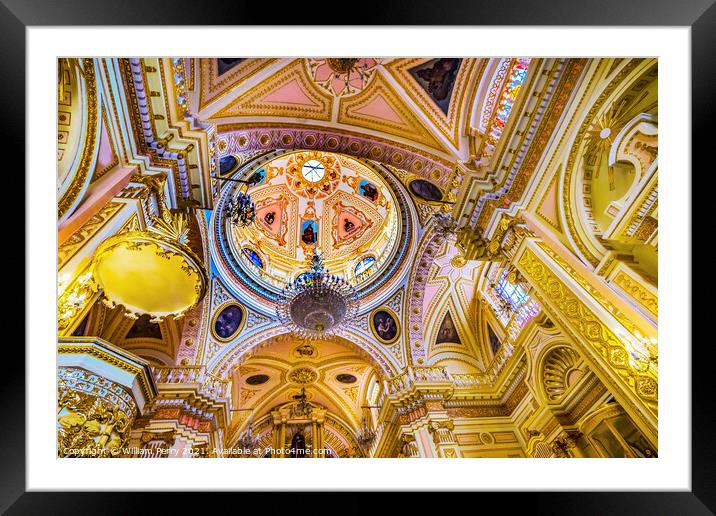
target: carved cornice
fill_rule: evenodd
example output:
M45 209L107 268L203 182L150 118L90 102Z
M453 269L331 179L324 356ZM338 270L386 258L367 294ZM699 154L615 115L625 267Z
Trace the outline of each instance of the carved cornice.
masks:
M57 353L61 356L78 355L84 355L100 360L108 365L134 375L144 398L144 403L150 403L157 397L157 389L151 374L148 362L97 337L58 337ZM59 360L67 367L74 367L68 360ZM124 386L131 389L131 385ZM96 373L102 375L98 370Z
M498 198L486 201L479 214L477 221L478 226L485 228L495 210L506 202L510 203L515 202L521 198L537 166L558 122L570 99L575 86L579 80L588 61L587 59L571 59L566 66L548 109L543 117L536 134L518 171L507 191Z
M84 100L87 104L87 112L86 125L83 129L85 137L79 161L70 185L58 201L58 219L63 217L78 199L80 195L87 187L91 169L95 160L98 136L100 106L98 100L96 73L93 59L85 57L82 61L81 74L85 82L85 91Z

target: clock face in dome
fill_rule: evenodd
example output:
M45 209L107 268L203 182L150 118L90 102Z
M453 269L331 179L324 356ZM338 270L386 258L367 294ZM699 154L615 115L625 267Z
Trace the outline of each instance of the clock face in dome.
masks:
M325 168L321 162L316 160L308 160L303 164L302 169L302 174L305 179L311 182L319 182L324 176L325 172Z
M401 229L399 209L395 194L379 171L349 156L321 151L288 151L260 164L264 181L251 186L251 198L255 205L255 223L245 228L232 228L232 250L238 259L261 280L273 285L283 285L295 279L298 274L307 270L314 252L320 251L329 272L350 281L365 281L387 264L398 242L397 234ZM256 250L261 259L261 267L253 255L246 253L246 249ZM367 266L356 270L356 263L370 256Z

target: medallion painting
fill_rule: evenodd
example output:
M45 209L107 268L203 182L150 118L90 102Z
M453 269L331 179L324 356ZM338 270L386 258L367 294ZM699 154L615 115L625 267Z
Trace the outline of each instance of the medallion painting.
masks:
M232 155L227 155L220 158L219 163L219 171L221 175L228 174L235 171L238 166L238 161L236 157Z
M497 353L501 345L501 342L499 338L495 333L491 325L488 324L488 334L490 345L491 350L493 354Z
M318 234L318 224L314 221L310 220L304 222L301 226L301 241L306 245L313 245L317 242Z
M378 190L376 186L366 180L360 180L359 186L360 194L374 202L378 199Z
M382 343L387 344L395 342L399 335L399 324L394 313L393 313L387 309L379 309L373 313L370 320L371 328L374 334Z
M409 187L412 193L421 199L428 202L440 202L443 198L443 193L436 185L428 181L420 179L417 179L410 182Z
M239 305L231 304L220 310L216 316L213 326L214 333L219 340L227 340L233 337L240 329L244 321L244 311Z

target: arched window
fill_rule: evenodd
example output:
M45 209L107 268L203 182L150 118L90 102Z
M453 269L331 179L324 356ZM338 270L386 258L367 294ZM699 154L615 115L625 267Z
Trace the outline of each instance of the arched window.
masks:
M507 280L507 269L501 275L496 288L498 294L515 309L529 301L529 296L519 284L514 285Z
M368 256L363 259L355 265L354 271L354 275L357 277L361 276L362 274L366 272L375 264L376 260L373 256Z
M264 265L262 260L260 256L252 249L245 246L242 251L246 258L253 264L260 269L263 269Z
M509 272L505 269L501 274L495 289L497 293L509 306L514 314L514 319L521 329L542 310L537 302L532 299L520 284L512 284L507 278ZM502 323L506 324L511 315L503 310L498 315Z

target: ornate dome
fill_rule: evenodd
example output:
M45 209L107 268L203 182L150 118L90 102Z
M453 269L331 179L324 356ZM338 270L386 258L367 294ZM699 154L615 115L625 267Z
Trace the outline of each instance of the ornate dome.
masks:
M262 176L260 182L249 189L256 208L256 221L248 227L229 226L220 215L217 221L221 246L236 275L246 283L256 283L265 293L274 294L305 271L316 249L321 252L329 272L343 278L363 291L389 268L405 237L403 210L394 190L388 183L389 179L380 170L346 155L316 151L277 152L257 160L240 171L240 177L248 177L257 172ZM219 214L225 209L225 203L236 191L236 185L226 186L219 202Z

